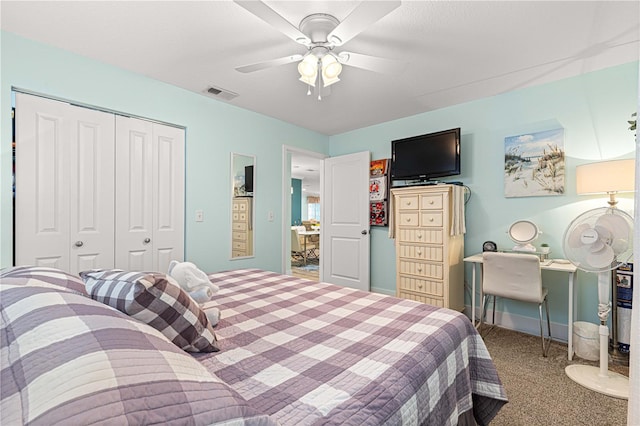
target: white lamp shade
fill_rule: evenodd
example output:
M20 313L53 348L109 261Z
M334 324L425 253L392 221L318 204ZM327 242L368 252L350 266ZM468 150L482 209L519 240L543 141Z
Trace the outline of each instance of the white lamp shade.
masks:
M577 194L611 193L618 192L633 192L635 189L635 159L623 159L593 163L582 165L576 167L576 188Z
M312 86L315 86L315 81L317 76L318 68L318 60L316 56L312 54L308 54L310 55L305 56L302 61L298 65L298 70L300 74L300 80Z
M330 54L326 54L322 59L322 76L324 84L324 87L326 87L339 81L340 81L338 77L342 70L342 66L334 56Z

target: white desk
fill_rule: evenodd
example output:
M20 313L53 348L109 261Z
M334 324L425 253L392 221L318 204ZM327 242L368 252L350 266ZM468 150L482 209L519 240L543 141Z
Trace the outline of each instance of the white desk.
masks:
M541 269L546 270L563 272L568 273L568 291L569 295L568 308L568 360L572 360L573 354L573 324L575 317L574 307L576 303L576 295L574 292L574 284L575 274L577 270L576 266L570 263L558 263L556 262L546 263L541 262ZM476 278L476 270L479 269L480 283L480 301L482 301L482 274L481 267L483 260L482 252L462 259L466 262L473 263L472 268L472 278L471 317L472 323L477 327L475 320Z

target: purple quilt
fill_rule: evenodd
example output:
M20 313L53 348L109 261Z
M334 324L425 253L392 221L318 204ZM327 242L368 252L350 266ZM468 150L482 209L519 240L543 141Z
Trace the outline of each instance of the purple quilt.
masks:
M357 425L408 424L453 425L464 419L487 425L507 399L505 393L484 343L469 320L459 312L410 301L253 269L215 273L209 277L221 289L211 304L221 307L222 319L216 328L221 351L213 354L196 354L192 355L244 398L253 408L270 415L282 425L345 424Z

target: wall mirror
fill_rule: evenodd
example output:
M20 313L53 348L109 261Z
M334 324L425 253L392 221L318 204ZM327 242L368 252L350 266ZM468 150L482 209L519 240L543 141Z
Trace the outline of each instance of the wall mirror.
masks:
M231 259L254 257L254 197L256 186L255 176L256 168L256 161L255 156L235 153L231 153L231 232Z

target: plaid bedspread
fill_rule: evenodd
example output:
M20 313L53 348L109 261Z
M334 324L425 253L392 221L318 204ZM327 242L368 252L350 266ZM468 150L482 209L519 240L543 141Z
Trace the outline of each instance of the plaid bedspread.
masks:
M221 350L218 354L193 354L209 371L229 385L255 408L270 415L282 425L332 424L337 425L453 425L471 409L478 424L486 424L492 419L507 399L484 343L468 319L458 312L391 297L254 269L215 273L209 277L221 289L211 304L221 307L222 318L216 329Z

